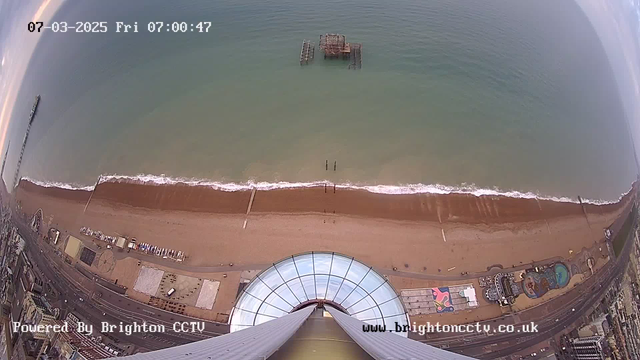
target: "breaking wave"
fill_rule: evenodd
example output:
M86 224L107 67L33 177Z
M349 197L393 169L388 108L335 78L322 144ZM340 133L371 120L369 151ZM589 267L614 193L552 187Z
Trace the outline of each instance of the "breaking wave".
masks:
M157 185L180 185L209 187L216 190L232 192L239 191L245 191L253 189L264 191L282 189L309 188L327 185L334 186L332 182L326 180L311 182L257 182L253 181L241 182L223 182L192 178L171 177L164 175L151 175L143 174L132 176L114 174L114 175L101 175L97 184L91 185L81 185L56 182L49 182L31 179L26 177L21 179L37 185L49 188L53 187L65 189L92 191L96 185L105 183L127 183ZM512 190L506 191L498 189L492 189L480 188L473 185L451 186L438 184L372 185L344 183L334 185L340 189L364 190L372 193L387 194L465 194L477 196L502 196L514 198L548 200L552 201L570 203L579 203L577 198L547 196L530 192L523 192ZM609 201L594 199L582 199L583 203L599 205L616 203L632 190L631 188L615 201Z
M42 187L51 188L57 188L71 190L77 190L92 191L95 187L95 185L84 186L82 185L64 183L51 181L43 181L32 179L28 177L22 177L19 181L27 181L31 183Z

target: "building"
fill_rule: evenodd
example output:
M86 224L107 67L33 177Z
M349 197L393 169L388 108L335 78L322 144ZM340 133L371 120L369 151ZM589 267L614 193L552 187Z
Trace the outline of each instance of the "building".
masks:
M74 329L67 332L60 332L54 347L57 349L60 359L71 360L87 360L104 359L116 356L116 352L112 350L110 351L97 340L86 335L79 333Z
M352 258L333 253L313 252L290 257L276 263L256 276L240 293L230 317L231 333L217 337L176 347L132 355L125 358L134 360L203 359L326 359L345 358L368 359L471 359L465 356L446 351L408 338L409 317L397 293L387 279L368 266Z
M10 331L11 333L10 325L8 319L3 318L2 324L2 328L0 330L0 360L8 360L12 353L13 352L11 340L11 336Z
M598 360L605 359L604 351L605 341L603 336L597 335L599 336L593 336L575 339L572 340L572 346L571 344L573 358L580 360Z
M610 329L609 325L607 321L607 314L603 313L588 324L579 329L578 334L581 337L587 337L600 335L604 336L608 334Z
M55 317L48 302L42 297L31 292L27 292L25 295L25 299L23 305L24 314L22 323L30 325L40 325L53 324L55 320ZM43 333L32 333L33 337L37 339L47 339L47 334Z
M43 220L43 214L42 209L38 209L31 219L29 224L32 231L36 232L39 236L40 234L41 227Z
M55 317L49 304L44 298L37 294L28 291L24 293L24 298L22 308L22 315L20 323L26 325L51 325L55 324ZM54 333L40 332L34 332L20 333L25 353L29 356L34 356L38 359L42 353L43 355L49 346Z
M77 326L80 319L72 313L68 313L65 321L68 325L68 331L57 333L54 341L53 339L50 353L54 352L58 359L63 360L90 360L110 358L121 354L115 348L108 346L101 341L100 337L93 336L81 333L77 330ZM64 324L60 320L58 324Z

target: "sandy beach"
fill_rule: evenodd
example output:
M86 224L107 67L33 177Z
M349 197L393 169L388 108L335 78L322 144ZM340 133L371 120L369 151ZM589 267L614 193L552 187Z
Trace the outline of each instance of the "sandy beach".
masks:
M387 194L373 193L365 190L335 189L331 185L308 188L281 189L257 192L251 209L252 213L323 213L381 219L417 221L457 222L470 224L485 223L510 223L549 219L573 215L582 215L582 208L577 204L545 200L514 198L503 196L477 196L469 194ZM218 190L205 186L193 186L181 184L171 185L156 185L121 182L106 182L98 185L91 200L108 202L115 206L126 205L138 208L211 213L238 214L246 213L251 194L249 190L231 192ZM605 214L614 212L622 206L624 202L600 206L588 204L584 205L586 212L594 214ZM74 196L65 192L56 195L71 200ZM75 198L84 199L87 195L82 191L82 195L76 193Z
M187 264L194 266L213 266L230 263L246 265L271 263L293 254L308 251L333 251L352 256L376 268L428 274L446 275L448 269L455 267L455 272L481 272L494 265L500 265L505 268L556 257L566 257L603 239L603 232L623 210L630 199L629 195L616 204L600 206L579 204L530 199L518 199L496 196L414 194L410 195L386 195L360 191L318 188L264 191L257 191L250 214L246 216L251 191L226 192L204 187L180 185L157 186L123 183L103 183L98 186L92 196L90 191L46 188L22 181L16 197L26 213L33 213L39 208L43 208L45 223L76 233L83 225L109 233L136 237L141 241L185 251L189 257Z
M222 283L213 310L204 310L189 306L187 312L193 316L225 322L234 304L242 270L257 272L282 258L307 251L330 251L352 256L387 276L396 290L460 284L477 284L475 274L499 267L508 269L542 261L577 258L583 249L592 249L598 269L607 262L603 230L629 207L632 191L618 203L600 206L495 196L413 194L409 195L386 195L354 190L317 188L257 191L248 216L247 211L251 196L251 191L225 192L202 186L170 185L159 186L125 183L102 183L94 191L48 188L21 181L15 197L27 216L42 208L45 226L59 228L65 236L71 234L89 243L93 240L79 233L80 227L87 226L110 235L136 237L139 241L183 251L189 256L183 264L153 257L151 265L187 275L215 279ZM450 323L463 323L500 317L502 313L500 308L479 298L479 307L471 311L460 311L453 314L416 315L411 319L418 322L439 321ZM145 255L119 253L115 270L102 275L133 289L139 268L136 258L145 262ZM532 306L556 296L559 292L533 301L524 301L523 306ZM129 296L145 303L149 296L131 290Z

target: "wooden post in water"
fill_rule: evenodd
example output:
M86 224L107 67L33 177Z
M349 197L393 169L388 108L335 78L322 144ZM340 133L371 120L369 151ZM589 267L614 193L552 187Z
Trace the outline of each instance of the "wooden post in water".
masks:
M334 171L338 170L337 169L337 161L334 161Z

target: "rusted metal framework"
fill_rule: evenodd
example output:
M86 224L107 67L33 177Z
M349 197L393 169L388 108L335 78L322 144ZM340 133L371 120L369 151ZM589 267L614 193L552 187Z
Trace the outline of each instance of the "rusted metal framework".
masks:
M325 58L328 57L338 57L342 56L346 53L349 53L349 45L346 41L346 36L339 34L325 34L320 36L320 40L319 47L324 53Z
M320 35L319 48L324 54L324 58L341 58L346 60L350 60L349 69L360 69L362 66L362 44L358 43L350 43L346 41L346 36L339 34L328 34Z

